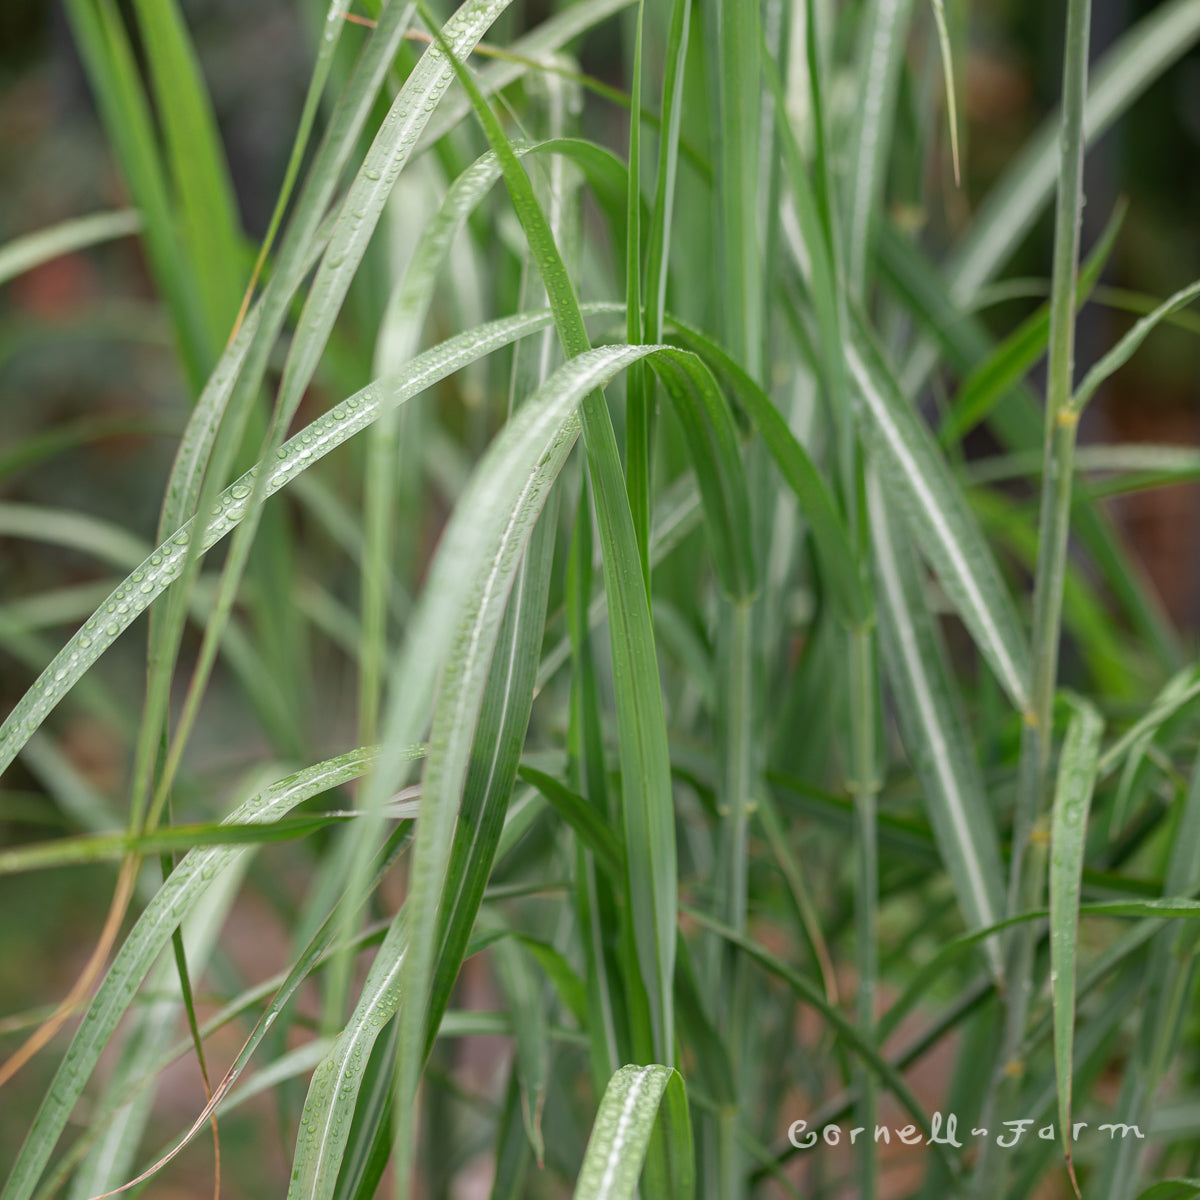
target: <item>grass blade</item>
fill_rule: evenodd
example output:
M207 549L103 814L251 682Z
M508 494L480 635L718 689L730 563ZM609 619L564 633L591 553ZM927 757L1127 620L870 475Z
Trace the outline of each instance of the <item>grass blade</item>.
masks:
M1122 367L1133 355L1145 339L1162 320L1179 309L1191 303L1200 293L1200 280L1176 292L1152 312L1138 321L1135 325L1088 373L1073 395L1070 407L1073 412L1080 412L1105 380Z
M142 230L141 216L135 210L119 210L72 219L15 239L0 247L0 285L53 259L93 246L134 234Z
M624 856L621 844L607 824L586 800L552 777L528 765L522 765L517 772L523 780L537 789L579 836L590 850L611 874L619 878L624 873Z
M1138 1194L1137 1200L1194 1200L1195 1196L1200 1196L1200 1180L1183 1178L1161 1181Z
M53 841L0 850L0 876L78 864L118 861L130 853L142 857L190 850L201 846L254 845L302 838L345 817L335 814L321 816L286 819L265 825L232 825L224 823L198 823L162 827L146 835L116 834L95 834L57 839Z
M884 650L906 747L922 780L942 859L952 878L967 927L982 928L995 925L1003 916L1005 893L998 841L979 769L973 757L951 674L910 549L887 509L877 481L872 481L868 494ZM999 943L990 940L985 947L992 972L1000 975Z
M244 285L245 265L235 200L211 105L176 0L136 0L134 7L150 73L179 211L181 244L194 277L207 328L219 346L234 320Z
M656 1065L623 1067L612 1076L598 1112L574 1194L575 1200L632 1200L663 1097L667 1097L667 1111L663 1118L674 1159L686 1168L674 1181L676 1189L669 1194L672 1200L690 1200L693 1189L690 1172L691 1134L682 1077L670 1067Z
M668 315L668 322L677 332L678 339L710 364L711 368L728 380L757 427L786 482L791 488L810 527L822 565L844 621L852 627L870 622L871 602L855 562L856 557L842 518L822 476L808 453L795 437L772 401L753 379L710 339L673 316Z
M1080 887L1090 804L1097 775L1103 720L1091 705L1080 705L1075 708L1062 751L1052 817L1049 882L1051 977L1054 1012L1055 1069L1058 1082L1059 1128L1066 1162L1077 1196L1080 1192L1075 1177L1070 1138L1074 1035L1075 1025L1076 956Z
M156 283L170 312L185 371L191 386L198 390L216 354L204 322L198 294L187 270L187 261L175 231L174 216L150 113L132 49L115 5L109 0L67 0L67 14L105 124L134 203L141 216L147 255Z
M860 322L847 361L859 391L865 436L912 525L922 552L930 559L945 589L1014 706L1022 712L1028 704L1029 650L1021 632L1013 602L980 531L933 440L900 394L899 388Z
M931 0L943 70L945 96L948 115L954 173L956 185L961 182L956 93L950 37L947 25L944 0Z
M911 10L911 0L872 0L860 34L859 62L864 91L858 106L851 148L847 187L849 218L846 224L847 283L852 296L861 299L871 250L872 228L881 204L885 173L896 106L896 97Z

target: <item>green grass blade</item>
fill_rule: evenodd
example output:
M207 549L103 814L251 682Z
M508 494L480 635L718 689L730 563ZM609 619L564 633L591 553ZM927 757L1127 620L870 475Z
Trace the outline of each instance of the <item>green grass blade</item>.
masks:
M127 209L71 219L10 241L0 248L0 285L47 262L76 251L138 233L142 227L142 219L136 211Z
M1049 343L1042 445L1044 458L1039 510L1037 560L1034 574L1029 703L1021 728L1013 825L1008 912L1040 906L1045 890L1045 845L1035 836L1047 804L1049 766L1054 738L1054 697L1058 682L1058 658L1062 635L1062 608L1074 478L1073 461L1078 417L1070 411L1076 337L1075 314L1083 204L1084 117L1088 73L1091 7L1087 0L1069 0L1066 13L1062 82L1062 119L1051 289ZM1027 1022L1034 970L1032 931L1027 928L1014 931L1009 948L1009 979L1014 983L1006 1002L1005 1035L999 1063L1017 1061ZM1016 1095L1017 1076L997 1068L987 1105L1007 1106ZM990 1190L998 1198L1005 1190L1007 1170L988 1163L986 1156L982 1168L995 1178ZM1059 1095L1064 1094L1060 1056ZM1056 1037L1056 1053L1064 1054L1060 1038Z
M833 412L845 412L846 380L845 358L842 350L845 300L839 289L840 258L833 225L832 181L824 171L823 136L821 121L820 84L814 68L815 55L809 55L810 88L814 105L814 131L817 142L816 181L810 181L797 137L788 120L779 120L778 127L784 172L791 195L803 244L794 248L795 257L804 274L815 313L821 350L821 368ZM777 109L786 116L788 109L778 68L767 54L763 60L765 78Z
M953 59L950 37L947 25L944 0L931 0L943 70L944 88L950 134L954 174L956 183L961 183L956 89L954 80Z
M142 857L189 850L200 846L251 845L302 838L344 818L331 815L287 819L269 824L240 826L221 823L197 823L164 827L145 835L119 834L97 834L57 839L53 841L0 850L0 876L78 864L117 861L132 853Z
M641 113L644 3L640 0L637 9L630 110L625 268L626 342L631 345L643 343L642 276ZM650 582L649 550L652 498L652 397L644 369L639 363L628 372L626 383L626 431L625 464L629 502L643 574L649 596Z
M509 1082L498 1121L494 1150L496 1168L489 1200L520 1200L527 1195L527 1176L531 1158L529 1144L525 1135L521 1111L520 1091L514 1064L509 1074Z
M1138 1194L1137 1200L1194 1200L1195 1196L1200 1196L1200 1180L1183 1178L1160 1181Z
M1077 913L1082 917L1093 916L1104 919L1124 917L1145 919L1143 925L1133 930L1126 944L1113 946L1116 951L1092 965L1077 989L1076 1000L1094 987L1096 981L1144 944L1161 927L1160 922L1168 918L1200 919L1200 902L1183 898L1104 901L1080 904ZM1043 921L1049 916L1049 909L1038 909L1005 919L992 926L949 940L918 969L903 992L880 1020L880 1036L885 1038L893 1034L907 1015L925 998L940 975L961 958L986 940L1020 924ZM1046 1020L1047 1034L1052 1024L1051 1015Z
M0 503L0 535L11 538L29 539L48 545L55 545L92 555L119 567L128 568L140 562L145 555L145 547L141 540L109 521L83 513L31 504Z
M858 56L859 78L863 91L856 109L846 190L849 215L845 226L847 283L852 296L861 299L871 250L872 228L882 201L886 165L890 149L897 93L911 11L911 0L872 0L861 28Z
M593 588L593 514L587 475L583 475L569 549L564 590L568 634L565 640L572 667L570 685L567 737L567 779L583 795L601 823L610 823L617 809L608 789L601 717L601 702L591 634L591 599ZM593 1086L599 1090L624 1058L631 1043L623 995L609 931L617 922L617 895L623 878L610 882L597 867L594 857L577 838L575 906L582 935L588 1012L589 1056Z
M1071 1179L1075 1180L1070 1138L1076 991L1076 963L1080 886L1091 797L1096 780L1103 725L1102 717L1091 705L1076 706L1062 751L1053 808L1050 853L1050 883L1051 974L1054 1014L1055 1069L1058 1082L1058 1111L1061 1140Z
M186 375L191 386L198 390L217 354L205 324L200 299L187 268L187 260L178 238L172 206L152 120L133 51L115 5L109 0L69 0L66 11L104 121L135 205L142 219L146 250L154 278L170 312Z
M728 406L710 371L699 357L689 354L661 354L650 361L667 393L682 427L690 464L696 475L704 508L715 569L726 597L735 604L751 601L758 590L757 571L752 543L745 535L750 523L750 500L735 427Z
M691 1133L682 1077L671 1068L657 1064L646 1066L625 1066L615 1073L610 1081L595 1120L574 1194L575 1200L633 1200L661 1103L666 1093L667 1111L663 1115L669 1145L677 1162L690 1169ZM686 1170L674 1180L677 1189L669 1194L672 1200L690 1200L692 1189L690 1171Z
M719 43L714 49L719 85L712 99L718 104L713 127L719 138L716 151L718 210L721 231L717 240L719 271L724 293L718 313L731 355L756 379L761 376L762 354L766 327L759 218L759 194L762 96L760 87L761 23L758 5L744 5L735 0L721 0L719 7Z
M572 966L561 953L548 943L516 932L516 937L522 946L541 967L566 1009L580 1025L587 1025L585 985Z
M1165 317L1192 302L1200 293L1200 280L1176 292L1151 313L1144 317L1090 370L1076 390L1071 400L1071 411L1080 412L1106 379L1128 362L1144 340Z
M164 495L158 528L160 541L180 527L199 509L204 492L205 477L223 421L239 380L259 336L265 303L259 302L245 317L236 335L226 348L200 394L178 447ZM316 262L328 239L331 223L327 222L325 226L315 231L301 258L298 273L306 274ZM209 485L210 490L216 486L214 478Z
M215 504L217 490L230 473L248 427L275 339L280 333L293 296L303 281L326 208L410 18L411 6L392 4L382 14L337 105L293 217L273 275L262 301L262 320L227 406L229 410L211 447L211 458L200 493L199 512ZM227 553L214 603L177 724L148 812L145 805L157 736L155 727L173 666L180 624L178 601L168 606L166 623L154 630L145 732L136 754L132 809L136 823L158 821L194 725L222 635L247 566L261 516L262 496L255 477L244 505L246 519ZM266 639L274 672L292 682L289 693L294 695L298 638L290 619L292 610L279 593L286 589L287 565L260 558L260 634ZM259 462L272 463L294 412L295 401L282 386ZM189 588L197 556L191 549L183 562L182 583ZM286 543L277 537L263 538L263 545L286 557ZM333 224L330 236L349 222L343 210ZM214 400L219 408L226 401L218 395ZM290 354L284 370L286 384ZM292 727L300 723L293 713Z
M1029 651L1019 625L1012 598L952 475L931 437L902 396L888 368L860 323L849 353L849 366L859 391L864 430L874 454L912 526L923 553L930 559L947 593L1015 707L1023 712L1028 703Z
M659 152L654 204L647 244L645 299L645 339L652 343L662 340L668 278L672 220L678 164L685 62L688 51L691 7L687 0L674 0L668 37L668 55L663 86L662 121L659 138Z
M274 209L251 276L251 285L243 299L241 317L248 306L253 287L261 274L280 228L305 156L342 32L347 24L346 16L351 0L330 0L316 58L306 93L303 107Z
M608 825L585 799L551 776L528 765L522 765L517 772L525 782L537 788L555 810L572 828L609 872L619 879L624 873L624 854L620 843Z
M520 749L526 736L534 693L537 653L542 641L552 562L556 503L552 497L549 511L539 520L515 580L496 649L464 789L462 807L439 904L442 924L437 964L432 985L426 1054L452 993L496 855L519 765Z
M403 744L410 731L423 732L437 675L429 755L422 781L422 806L406 904L375 964L379 975L360 1001L335 1054L311 1088L291 1186L294 1196L331 1195L347 1137L338 1108L362 1077L345 1059L352 1049L366 1054L374 1036L362 1026L391 1016L396 1001L387 999L399 979L404 989L397 1075L396 1174L405 1180L412 1150L406 1139L412 1122L411 1105L426 1052L430 994L437 965L440 903L450 865L453 832L465 784L486 681L505 608L528 538L579 430L576 410L581 399L630 363L655 352L651 347L614 347L588 352L569 361L514 414L479 466L448 527L396 669L397 686L385 730L385 746ZM385 763L372 778L363 806L369 811L396 782Z
M1180 1053L1185 1036L1186 1016L1194 989L1197 939L1194 930L1159 934L1151 948L1149 960L1139 978L1143 990L1145 1018L1128 1065L1128 1073L1119 1099L1117 1119L1127 1123L1142 1122L1149 1116L1170 1062ZM1193 764L1191 776L1177 820L1171 829L1162 890L1177 897L1194 896L1200 883L1196 860L1200 842L1200 759ZM1103 1168L1107 1200L1129 1194L1137 1179L1140 1157L1136 1147L1117 1145L1109 1149ZM1177 901L1156 902L1155 908L1172 909Z
M805 518L809 523L821 562L844 619L851 626L867 624L870 620L871 602L855 563L856 557L842 518L821 474L772 401L753 379L710 339L673 316L668 315L668 325L676 331L679 340L708 362L713 369L729 381L760 432L783 477L795 494Z
M387 1028L386 1037L374 1043L354 1108L354 1115L337 1183L336 1200L364 1200L375 1195L389 1155L390 1139L391 1086L400 1027L393 1017ZM317 1067L333 1047L328 1045L313 1066Z
M232 1064L189 1129L142 1174L124 1185L127 1190L145 1182L175 1158L208 1123L213 1112L221 1112L261 1086L264 1074L269 1078L279 1067L278 1062L257 1075L240 1093L231 1091L250 1059L294 997L300 986L317 967L326 964L333 956L335 940L343 925L344 901L333 909L309 942L299 952L287 971L252 990L257 1002L266 997L268 1002ZM387 840L373 865L373 886L377 886L409 843L410 828L403 824ZM350 941L348 948L357 951L383 942L387 927L374 926ZM51 1176L38 1194L39 1199L53 1190L55 1176ZM329 1050L329 1040L320 1038L308 1046L319 1046L323 1054ZM166 1066L188 1048L180 1047L160 1066ZM144 1089L145 1079L130 1087L135 1096ZM224 1022L216 1020L207 1024L205 1033ZM419 756L424 748L416 748L414 752ZM236 1013L226 1010L226 1019Z
M540 1170L545 1164L545 1145L542 1130L542 1118L549 1072L548 1020L543 997L542 979L517 942L511 939L500 939L489 951L499 985L513 1024L516 1046L515 1055L521 1098L522 1118L527 1137Z
M285 365L260 462L271 462L316 371L335 322L399 174L411 156L416 141L454 74L441 48L431 45L415 66L393 102L348 192L300 315ZM178 725L155 796L152 820L161 808L191 732L212 667L219 638L238 591L261 516L261 506L266 497L256 479L247 500L245 518L227 554L213 614L207 626ZM466 0L450 23L454 51L467 53L507 5L503 0ZM412 9L393 6L387 12L392 37L402 32ZM377 23L375 38L383 27Z
M176 0L136 0L134 7L151 78L179 210L181 242L203 306L206 328L218 346L231 328L245 284L245 264L235 200L210 101Z
M146 1002L126 1034L117 1064L94 1102L101 1108L149 1071L172 1041L179 1024L181 1006L186 1007L189 1021L195 1016L187 973L179 968L179 958L162 957L146 983ZM133 1168L137 1151L153 1112L154 1090L148 1087L136 1098L119 1108L74 1175L69 1195L75 1200L83 1200L120 1186ZM177 952L198 976L210 959L249 862L244 859L226 871L174 932Z
M800 927L812 953L815 964L821 976L826 996L832 1005L837 1003L838 993L834 964L820 927L818 914L813 902L801 868L788 845L787 833L776 810L775 802L768 792L759 797L756 814L787 884L795 907Z
M1153 734L1200 694L1200 667L1193 665L1176 674L1167 682L1141 717L1101 755L1099 773L1101 778L1108 777L1126 756L1147 738Z
M967 927L980 928L996 925L1004 913L1005 887L995 827L950 670L909 545L888 510L876 480L868 491L883 645L892 684L898 699L897 711L906 747L924 787L930 818ZM991 941L984 946L992 972L1000 974L999 944Z
M399 1000L398 984L405 957L406 923L402 913L392 922L371 967L351 1017L315 1071L310 1082L293 1157L288 1196L334 1196L352 1126L350 1114L359 1097L377 1038L389 1021L394 1017Z
M275 422L285 429L315 372L333 326L396 181L455 73L442 48L434 43L423 54L391 106L349 190L301 313L281 382ZM447 27L448 47L455 56L467 55L511 0L466 0Z

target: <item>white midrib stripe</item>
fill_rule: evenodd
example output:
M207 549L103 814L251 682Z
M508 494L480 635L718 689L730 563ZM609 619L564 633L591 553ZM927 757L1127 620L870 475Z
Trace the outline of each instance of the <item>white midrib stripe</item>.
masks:
M623 1105L606 1161L605 1168L597 1194L597 1200L606 1200L614 1182L622 1150L627 1139L630 1124L647 1077L651 1072L650 1066L641 1069L631 1084Z

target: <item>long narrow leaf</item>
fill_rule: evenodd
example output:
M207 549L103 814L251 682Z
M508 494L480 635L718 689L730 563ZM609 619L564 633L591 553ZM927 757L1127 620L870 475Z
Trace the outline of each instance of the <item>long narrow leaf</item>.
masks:
M1080 705L1075 709L1062 752L1053 809L1050 854L1050 926L1051 980L1054 1010L1055 1069L1058 1082L1059 1129L1066 1161L1074 1180L1070 1134L1075 1016L1076 963L1080 885L1091 797L1097 775L1103 720L1093 707Z
M1028 703L1029 653L1010 595L983 537L929 432L919 422L860 322L849 355L849 366L858 389L865 436L912 525L923 553L931 560L942 584L1015 707L1023 712Z
M682 1077L673 1069L657 1065L624 1067L615 1073L609 1083L595 1121L574 1195L575 1200L632 1200L664 1094L668 1102L664 1116L667 1138L676 1161L690 1168L691 1134ZM690 1200L693 1188L690 1170L676 1178L671 1200Z

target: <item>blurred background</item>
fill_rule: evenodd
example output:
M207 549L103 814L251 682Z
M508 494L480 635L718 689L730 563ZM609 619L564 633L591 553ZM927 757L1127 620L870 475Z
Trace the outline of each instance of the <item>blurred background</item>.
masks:
M144 542L153 537L167 471L193 399L179 369L170 331L136 240L129 238L57 259L0 287L0 501L74 510L109 521ZM59 221L128 203L62 9L48 0L5 0L0 7L0 243ZM1085 251L1123 196L1130 207L1097 299L1113 301L1130 292L1161 299L1200 274L1200 52L1178 62L1091 151L1087 165ZM948 2L959 50L964 177L956 190L947 161L937 164L934 179L894 181L897 217L935 246L948 246L1004 167L1055 104L1061 68L1062 9L1038 0ZM326 5L308 0L182 0L229 159L244 229L253 242L264 234L279 186L311 66L313 37ZM97 867L0 880L0 1050L13 1049L38 1014L33 1007L65 993L93 945L95 916L111 898L111 872ZM119 727L129 708L105 703L105 692L138 694L144 663L144 622L88 678L101 693L90 705L64 705L57 720L59 759L27 755L0 784L0 840L50 837L64 818L43 802L48 781L120 802L127 756ZM22 537L0 537L0 710L7 712L85 612L98 603L118 576L93 553ZM1200 444L1200 340L1196 330L1174 326L1157 331L1146 349L1112 380L1087 418L1086 441ZM1186 484L1110 501L1130 544L1178 628L1193 636L1200 624L1200 488ZM194 750L213 772L233 775L268 752L240 693L218 672ZM257 977L287 960L286 897L258 895L251 884L239 900L220 954ZM1051 221L1048 213L1003 275L1030 282L1018 297L990 305L986 318L1004 333L1035 307L1050 264ZM239 1175L276 1189L291 1153L281 1138L259 1139L260 1118L224 1122L223 1152L247 1160ZM29 1114L54 1067L54 1051L41 1056L0 1094L0 1172L6 1172ZM1085 369L1135 318L1109 303L1090 303L1081 318L1078 363ZM628 87L621 24L609 21L581 49L583 68L614 86ZM158 1130L164 1138L196 1110L195 1066L184 1062L160 1092ZM1092 56L1097 57L1153 4L1150 0L1095 0ZM206 1195L209 1146L200 1138L154 1195ZM353 706L353 681L331 674L327 712L314 718L336 726ZM587 116L595 134L611 123L610 143L620 148L625 138L622 113L591 97ZM303 857L283 846L269 849L297 902L304 892ZM506 36L544 19L549 3L517 0L505 26ZM54 591L62 596L62 611L22 608L22 598ZM314 534L310 571L320 574L324 548ZM432 498L426 547L444 514ZM205 1182L189 1185L193 1158ZM334 397L313 398L316 412Z

